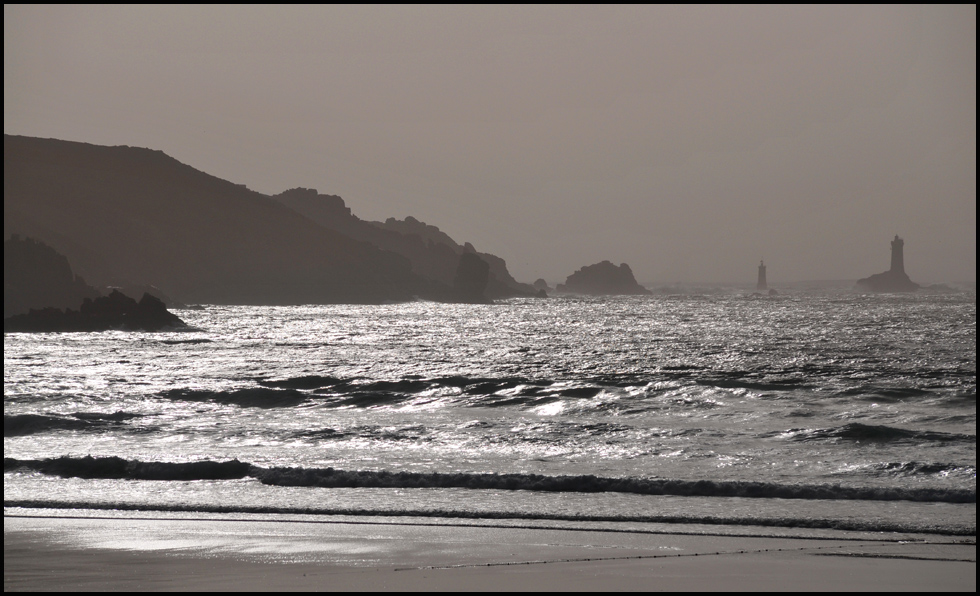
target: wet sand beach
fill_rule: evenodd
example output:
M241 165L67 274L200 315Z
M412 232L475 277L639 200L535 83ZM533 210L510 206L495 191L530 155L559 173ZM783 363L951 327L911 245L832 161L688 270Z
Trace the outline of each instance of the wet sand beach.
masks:
M891 535L781 536L745 536L689 534L690 528L669 527L653 532L565 528L556 529L405 522L378 519L303 521L241 519L104 518L94 511L92 517L25 516L13 509L4 512L4 590L535 590L910 590L976 591L976 538L921 536L903 540Z

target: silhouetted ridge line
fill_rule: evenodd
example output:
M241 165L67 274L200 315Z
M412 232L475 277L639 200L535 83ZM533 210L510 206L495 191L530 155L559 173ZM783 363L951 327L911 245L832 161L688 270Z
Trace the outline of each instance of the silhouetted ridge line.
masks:
M618 492L636 494L677 496L892 501L899 500L927 502L976 503L976 491L962 489L857 487L834 485L789 485L760 482L597 477L593 475L551 476L532 474L431 473L374 471L348 471L331 468L265 468L234 460L223 462L206 461L181 463L145 462L114 457L91 457L75 458L67 456L41 460L4 459L4 472L23 469L64 477L159 480L232 479L252 477L267 485L330 488L461 488L484 490L523 490L553 492Z
M389 218L384 222L365 221L352 214L341 197L318 193L315 189L294 188L271 197L322 226L402 256L410 261L413 272L442 286L444 293L438 297L446 300L484 302L488 298L501 298L532 295L537 291L531 286L517 282L511 275L503 259L488 253L480 253L469 243L459 244L436 226L427 224L409 216L402 220ZM447 291L456 284L458 270L464 254L473 254L489 267L486 282L476 298L467 294L471 287L465 287L462 293Z
M411 300L432 291L433 285L413 273L406 258L322 227L270 197L196 170L158 151L128 147L107 147L66 141L4 135L4 231L42 239L68 258L74 268L96 286L154 286L182 303L249 304L374 303Z

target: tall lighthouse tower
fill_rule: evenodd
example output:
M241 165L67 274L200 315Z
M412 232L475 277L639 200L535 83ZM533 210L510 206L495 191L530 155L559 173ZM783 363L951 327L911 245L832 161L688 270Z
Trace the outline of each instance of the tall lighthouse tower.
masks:
M894 238L891 242L891 263L890 270L891 272L904 274L904 240L896 234Z
M764 261L760 260L760 264L758 268L757 291L764 291L768 289L767 281L766 276L766 266L764 265ZM893 258L893 264L894 262L894 256Z

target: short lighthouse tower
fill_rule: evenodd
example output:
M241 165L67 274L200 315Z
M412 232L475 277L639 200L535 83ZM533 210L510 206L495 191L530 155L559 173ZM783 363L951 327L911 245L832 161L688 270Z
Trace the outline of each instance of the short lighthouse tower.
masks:
M760 264L758 268L757 291L764 291L768 289L766 274L766 266L764 265L764 261L760 260Z

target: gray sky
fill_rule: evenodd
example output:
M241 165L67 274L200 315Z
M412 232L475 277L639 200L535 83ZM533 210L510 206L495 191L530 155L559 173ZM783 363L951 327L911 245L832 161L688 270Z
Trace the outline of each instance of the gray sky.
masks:
M889 268L889 241L896 232L905 238L906 270L916 282L976 280L976 6L797 7L551 7L416 7L412 6L240 7L4 6L4 133L159 149L198 169L270 194L301 185L341 196L362 219L414 216L505 260L519 281L561 281L576 268L603 260L630 263L640 282L752 282L760 256L769 264L769 282L859 278Z

